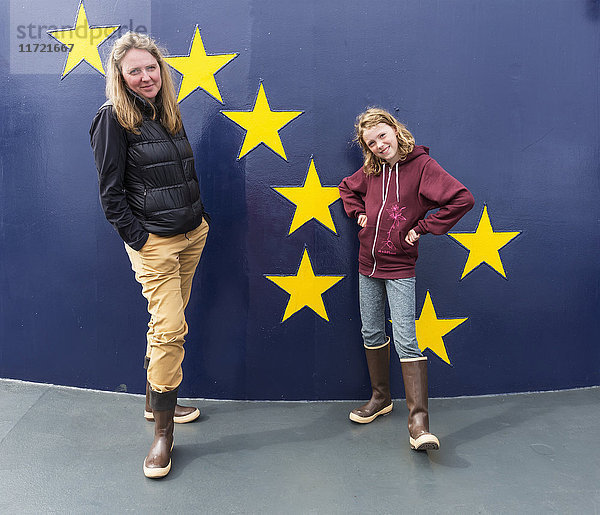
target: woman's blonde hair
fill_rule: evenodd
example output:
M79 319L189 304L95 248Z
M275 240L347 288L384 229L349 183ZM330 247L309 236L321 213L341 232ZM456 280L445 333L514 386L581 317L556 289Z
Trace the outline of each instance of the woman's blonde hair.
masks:
M164 50L160 49L152 38L145 34L128 32L115 41L108 59L106 79L106 96L112 102L118 121L124 128L137 134L141 131L137 128L142 124L142 113L133 96L128 89L122 74L121 62L127 52L133 48L147 50L156 60L160 68L161 80L161 87L155 99L155 103L149 102L153 110L153 120L159 115L161 124L172 134L179 132L182 127L181 115L177 104L172 76L163 58Z
M363 135L365 131L372 128L381 123L384 123L395 129L398 143L398 149L401 161L405 160L408 154L414 149L415 141L413 136L404 124L400 123L393 115L381 108L371 107L356 117L355 130L356 132L355 139L359 144L363 153L364 159L364 173L367 175L378 175L382 172L385 161L375 155L369 148L363 139Z

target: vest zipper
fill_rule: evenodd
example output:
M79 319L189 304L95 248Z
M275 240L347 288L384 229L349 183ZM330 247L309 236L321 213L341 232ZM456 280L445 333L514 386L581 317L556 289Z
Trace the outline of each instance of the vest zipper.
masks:
M170 141L174 148L179 160L183 183L187 193L189 203L191 208L195 217L195 213L192 200L191 198L191 194L188 182L185 175L185 170L182 158L180 153L171 135L167 129L163 127L163 129L167 135Z

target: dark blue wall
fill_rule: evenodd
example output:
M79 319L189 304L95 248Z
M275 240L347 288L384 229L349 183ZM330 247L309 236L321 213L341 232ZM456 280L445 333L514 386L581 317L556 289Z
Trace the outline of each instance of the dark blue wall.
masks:
M348 399L368 396L368 378L363 354L357 301L356 224L346 218L339 200L330 207L337 235L313 219L288 236L295 207L271 187L302 186L312 155L322 184L331 187L361 166L359 150L351 144L354 116L373 103L392 110L441 164L472 190L477 203L453 231L475 232L486 204L494 232L521 232L500 251L506 279L485 262L460 280L469 251L447 236L422 238L417 274L417 316L429 290L439 319L469 318L443 338L452 366L429 350L431 396L449 396L568 388L600 384L599 302L600 4L597 0L407 1L396 0L331 2L282 0L145 2L119 2L118 12L101 1L87 0L85 8L90 26L120 25L140 18L171 55L186 55L197 24L208 54L240 54L215 75L224 104L198 89L179 104L195 154L205 203L213 221L188 310L189 331L181 395L243 399ZM0 140L0 377L141 393L145 379L142 367L147 313L120 239L105 220L98 201L96 175L88 137L89 122L104 99L104 77L85 62L61 79L67 53L25 56L17 44L42 42L16 38L23 14L21 1L1 3ZM262 80L272 110L304 112L279 132L288 161L262 144L237 160L245 131L219 111L251 111ZM306 307L281 323L289 296L265 276L295 274L306 247L316 275L346 276L322 295L329 322ZM72 1L40 2L31 13L33 24L74 26L78 5ZM394 395L402 395L399 364L392 363ZM104 56L115 35L98 47Z

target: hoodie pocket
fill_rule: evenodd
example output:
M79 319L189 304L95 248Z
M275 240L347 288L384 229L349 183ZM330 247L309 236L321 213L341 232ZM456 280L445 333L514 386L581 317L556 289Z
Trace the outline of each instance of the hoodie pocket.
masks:
M366 263L373 263L372 249L375 231L375 227L367 225L359 230L358 234L359 244L359 261Z
M416 260L418 256L418 241L413 245L408 244L405 240L407 233L398 230L393 233L392 237L392 241L398 250L400 254L404 254L409 257L413 260Z

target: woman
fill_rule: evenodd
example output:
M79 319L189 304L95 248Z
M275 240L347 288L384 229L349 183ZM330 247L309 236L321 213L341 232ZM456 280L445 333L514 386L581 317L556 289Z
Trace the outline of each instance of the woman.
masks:
M99 176L100 199L106 217L123 239L136 279L142 286L142 293L147 300L150 316L145 363L147 370L147 396L145 417L155 421L155 437L144 463L144 475L155 478L166 476L171 468L171 454L173 443L173 422L188 422L200 416L197 408L187 408L177 405L178 387L182 379L181 365L184 355L184 339L188 329L184 312L190 296L192 280L208 235L207 217L201 200L192 151L183 127L170 72L154 40L147 35L129 32L115 42L107 64L106 93L108 100L97 112L90 129L91 143Z

